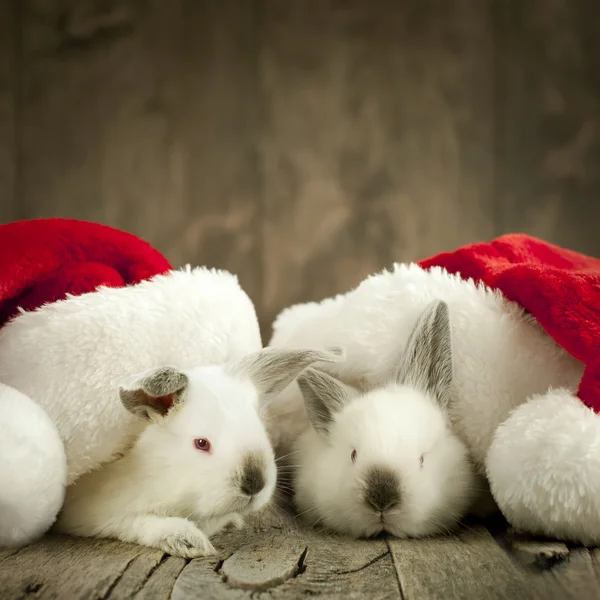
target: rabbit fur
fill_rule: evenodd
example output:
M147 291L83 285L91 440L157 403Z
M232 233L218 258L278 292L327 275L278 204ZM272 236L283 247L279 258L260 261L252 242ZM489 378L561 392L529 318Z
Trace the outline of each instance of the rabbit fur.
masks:
M267 448L259 419L264 386L263 375L243 360L253 356L254 366L280 365L284 374L297 373L299 353L269 362L256 359L262 344L254 306L234 275L215 269L184 267L123 288L99 288L95 292L67 298L18 315L0 330L1 455L6 457L0 468L0 546L22 546L37 539L54 524L66 494L67 506L72 507L92 488L103 476L100 468L115 460L112 474L132 473L140 464L136 456L153 441L163 441L151 450L137 477L120 479L120 486L147 484L153 474L159 490L167 465L177 462L177 445L193 441L174 439L176 431L191 433L185 429L184 415L209 411L208 400L188 402L199 397L202 384L215 396L231 393L239 395L240 410L248 419L246 456L253 445L263 459L261 469L266 470L263 500L270 493L271 450ZM159 407L143 384L163 369L172 369L182 375L187 384L169 392L181 401L165 414L149 412L124 401L123 390L134 384L134 396ZM104 533L131 538L130 532L69 518L70 509L60 523L62 528L94 535ZM223 421L233 406L222 405L211 418L212 429L219 429L218 411ZM189 448L183 447L178 473L181 477ZM106 510L124 511L116 498ZM164 522L158 528L167 536L168 528ZM89 479L76 487L78 480L89 474ZM210 549L204 538L200 547ZM242 451L243 434L237 447ZM86 518L94 516L91 506ZM147 468L151 456L154 460L151 468Z
M397 373L416 323L440 300L448 307L453 369L453 396L443 411L454 435L466 446L476 474L487 478L494 501L516 529L588 544L600 543L600 418L574 396L583 373L583 365L557 344L520 307L504 298L500 293L436 267L426 270L412 264L400 264L366 278L354 289L322 301L294 305L280 312L274 324L270 347L293 347L307 345L318 349L337 344L346 350L344 361L323 366L323 371L351 388L362 402L371 394L396 393ZM283 456L302 448L301 438L312 429L299 382L295 380L268 407L269 434L278 455ZM296 456L290 455L290 463L302 464Z

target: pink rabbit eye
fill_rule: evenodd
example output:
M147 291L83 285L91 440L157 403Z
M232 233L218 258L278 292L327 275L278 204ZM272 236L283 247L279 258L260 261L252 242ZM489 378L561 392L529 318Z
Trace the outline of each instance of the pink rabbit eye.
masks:
M357 457L357 453L356 449L353 449L351 453L351 459L354 464L355 462Z
M424 459L424 455L421 455L419 461L420 463L420 467L423 467Z
M201 438L197 438L195 439L194 440L194 446L196 449L207 453L211 451L211 444L207 439Z

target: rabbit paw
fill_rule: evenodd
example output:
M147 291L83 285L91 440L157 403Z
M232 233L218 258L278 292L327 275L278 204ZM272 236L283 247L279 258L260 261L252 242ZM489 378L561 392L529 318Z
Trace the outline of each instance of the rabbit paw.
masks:
M206 534L190 521L180 518L173 517L160 519L160 523L154 522L146 535L146 544L157 548L170 555L185 558L193 558L215 554L216 551Z

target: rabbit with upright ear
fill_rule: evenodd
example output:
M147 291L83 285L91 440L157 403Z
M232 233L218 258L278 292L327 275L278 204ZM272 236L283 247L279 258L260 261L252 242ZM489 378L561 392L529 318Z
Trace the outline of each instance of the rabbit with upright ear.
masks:
M146 425L140 436L124 456L80 477L67 491L66 499L56 525L57 531L84 536L110 537L158 548L175 556L194 557L215 552L209 538L230 522L241 526L243 516L261 509L269 502L275 488L276 470L273 452L259 415L259 398L267 399L282 390L306 367L316 362L336 360L335 348L330 351L264 349L231 363L185 369L162 367L137 376L119 386L119 395L124 408Z
M277 453L296 466L296 500L309 515L354 534L368 533L392 522L390 532L413 535L438 522L442 530L471 506L452 494L456 482L466 501L474 484L459 448L466 448L478 478L484 478L489 487L480 502L491 492L490 509L499 508L514 528L594 546L600 542L600 368L597 358L600 262L525 236L516 235L443 254L418 264L400 264L365 279L357 288L323 301L290 306L277 317L270 346L280 347L341 345L346 353L343 361L319 367L325 374L306 373L291 384L268 406L269 434ZM365 469L382 460L384 447L397 457L395 479L386 476L386 486L395 490L395 504L379 526L365 499L369 488ZM447 305L453 361L452 391L440 405L424 402L422 375L398 380L412 385L412 391L397 387L398 373L425 373L447 390L448 337L437 328L444 320L420 316L443 314ZM429 362L417 348L413 331L428 342L419 347L432 353L428 368L414 366ZM439 455L424 450L437 442L448 451ZM557 293L568 293L567 303L552 304ZM326 405L326 430L320 423ZM363 446L368 440L375 449L364 451ZM437 264L453 266L452 274ZM428 467L436 476L426 480ZM344 490L334 497L335 485ZM524 304L508 298L501 289Z
M149 540L159 541L168 524L159 520L163 502L169 505L171 490L181 509L194 508L206 532L215 528L225 511L246 510L240 494L252 509L264 503L271 493L273 464L256 403L311 360L309 354L266 352L255 358L262 345L255 307L234 274L209 267L172 269L167 259L140 238L104 225L64 219L45 219L0 226L0 518L0 546L21 547L39 538L54 524L68 490L61 526L95 535L105 533L135 539L135 530L151 536L139 515L150 511L158 528ZM105 501L103 506L84 493L104 478L109 478L106 487L114 496L98 493ZM191 529L196 544L188 552L199 552L199 534ZM103 466L117 459L113 470L103 471ZM97 474L78 484L80 478L98 470ZM122 482L131 475L132 485Z
M398 537L429 535L452 528L474 499L477 479L465 445L453 432L447 414L447 407L453 395L453 374L451 341L447 304L433 301L425 310L417 322L397 366L394 378L388 385L363 393L322 371L308 368L297 380L304 399L310 426L298 439L292 454L295 465L293 484L297 509L308 522L360 537L367 537L386 531Z
M212 269L188 268L170 271L125 287L100 287L94 291L45 304L35 310L23 311L0 328L0 378L6 400L0 404L0 455L5 457L0 472L0 546L20 546L35 540L53 524L61 507L66 487L76 482L80 476L98 468L126 451L145 427L145 421L126 409L119 400L118 386L132 375L166 365L185 371L196 366L232 362L260 349L262 345L254 305L233 274ZM32 473L39 473L38 480L31 477Z

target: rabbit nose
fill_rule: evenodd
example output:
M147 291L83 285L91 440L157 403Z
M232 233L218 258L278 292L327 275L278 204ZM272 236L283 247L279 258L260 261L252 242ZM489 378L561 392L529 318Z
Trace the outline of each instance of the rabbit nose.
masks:
M249 496L253 496L259 493L266 485L262 460L250 454L244 461L240 478L239 485L241 492Z
M262 470L255 468L252 468L244 470L240 483L240 488L243 493L250 496L253 496L257 494L264 488L265 484L264 476Z
M374 467L369 470L365 478L366 487L365 490L365 502L371 507L378 512L384 512L398 505L401 501L400 484L398 478L394 472L388 469L379 467Z

